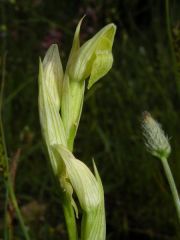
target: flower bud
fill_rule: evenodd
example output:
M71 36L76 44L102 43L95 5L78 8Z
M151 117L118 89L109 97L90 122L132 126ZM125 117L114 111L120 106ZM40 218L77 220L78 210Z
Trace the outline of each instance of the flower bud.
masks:
M144 112L143 115L142 126L143 134L145 139L145 143L148 150L151 154L159 158L160 159L164 158L168 158L169 155L171 151L171 148L167 137L161 127L159 123L152 118L150 113L148 112Z

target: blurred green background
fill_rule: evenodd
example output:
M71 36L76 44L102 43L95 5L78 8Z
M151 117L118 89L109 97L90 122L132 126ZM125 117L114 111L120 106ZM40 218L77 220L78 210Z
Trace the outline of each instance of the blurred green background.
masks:
M109 74L96 84L90 91L86 92L82 117L75 145L75 155L92 167L91 158L95 158L102 179L105 191L107 223L107 240L151 240L180 240L180 231L174 205L164 173L159 161L148 154L145 149L140 126L141 114L144 110L148 110L160 122L170 138L172 152L169 161L177 186L180 192L180 55L180 1L173 0L168 4L168 0L161 1L149 0L73 0L69 1L61 0L0 0L0 74L2 75L3 56L7 53L3 112L4 128L8 153L12 171L15 175L15 188L17 199L30 233L32 239L46 240L67 239L66 231L63 214L60 204L57 190L53 183L46 158L44 154L40 129L37 104L38 90L37 78L38 74L38 62L39 56L43 57L50 43L58 43L63 64L65 65L71 47L74 30L80 18L86 14L81 33L82 43L89 38L107 23L114 22L117 26L117 32L113 50L114 56L114 65ZM0 239L3 239L3 221L5 194L5 189L1 176L0 185ZM14 234L14 239L24 239L16 215L12 211L12 223Z

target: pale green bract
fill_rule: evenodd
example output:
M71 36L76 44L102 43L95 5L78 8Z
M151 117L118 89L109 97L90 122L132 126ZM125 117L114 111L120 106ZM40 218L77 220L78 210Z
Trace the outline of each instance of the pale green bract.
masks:
M94 170L96 179L98 184L100 196L100 201L99 205L90 212L87 215L86 211L83 215L81 230L81 236L82 240L104 240L106 237L106 223L105 216L104 197L104 193L102 183L98 172L96 166L94 162L93 161Z
M63 158L62 159L66 167L68 177L71 183L73 188L76 193L80 203L82 209L86 211L87 212L91 211L99 205L100 201L100 194L99 187L97 181L92 173L86 165L82 162L74 157L72 153L66 148L62 145L54 145L53 147L55 151L59 154L59 158Z
M66 148L62 145L54 145L53 148L54 150L59 156L63 161L66 167L67 173L68 178L73 188L76 193L81 207L83 211L83 214L81 230L81 240L104 240L105 238L106 227L105 220L104 197L104 193L102 183L96 167L94 162L94 167L95 177L86 165L81 161L75 158L71 152ZM75 208L75 211L77 211L76 206L72 198L72 203Z
M44 59L43 64L40 60L39 75L39 110L40 120L43 137L47 147L51 162L53 170L56 176L60 172L62 167L61 162L57 160L54 153L52 152L51 147L52 144L61 144L66 145L66 141L67 143L64 127L59 113L60 107L60 96L61 92L59 88L62 86L63 76L63 72L61 63L58 51L57 45L52 45L49 49Z
M110 70L113 62L112 47L116 28L113 23L106 26L93 37L80 47L80 42L79 37L82 18L76 29L72 46L65 73L63 71L58 49L56 44L51 45L43 61L40 60L39 75L39 114L43 137L48 151L50 161L55 175L60 182L61 188L73 207L78 217L78 210L73 198L73 192L77 193L76 194L82 210L81 240L104 240L106 230L105 221L104 194L102 184L97 170L94 163L95 176L85 164L74 157L72 153L73 145L81 114L83 103L85 87L85 79L89 77L88 88L89 88Z

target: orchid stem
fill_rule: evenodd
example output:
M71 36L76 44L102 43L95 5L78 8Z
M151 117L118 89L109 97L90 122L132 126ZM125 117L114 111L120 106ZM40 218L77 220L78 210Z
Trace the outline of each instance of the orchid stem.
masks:
M64 194L62 203L63 207L63 208L66 224L67 229L69 238L69 240L78 240L77 228L76 223L74 210L70 200L67 197L65 193Z

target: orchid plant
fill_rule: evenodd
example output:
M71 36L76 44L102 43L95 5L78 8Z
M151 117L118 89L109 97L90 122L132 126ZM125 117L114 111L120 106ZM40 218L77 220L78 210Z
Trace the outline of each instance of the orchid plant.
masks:
M76 158L73 154L73 146L78 127L83 105L84 95L86 84L86 79L88 79L88 84L87 88L89 89L111 69L113 61L112 48L116 28L114 24L108 24L95 35L81 46L79 38L82 19L81 19L75 31L72 47L66 67L64 72L62 65L57 44L51 45L46 54L43 61L40 60L39 69L39 111L42 133L54 175L58 181L61 190L62 202L69 238L71 240L76 240L80 238L82 240L105 240L106 230L103 187L95 164L93 161L94 175L84 163ZM77 230L78 206L80 206L82 212L81 229L80 235ZM78 205L74 198L75 193L78 200Z

